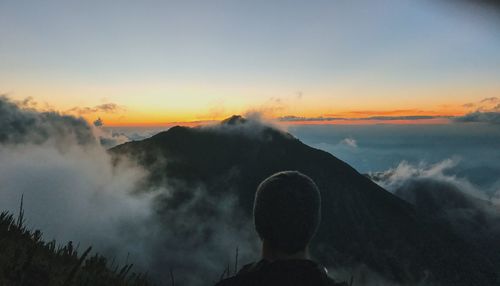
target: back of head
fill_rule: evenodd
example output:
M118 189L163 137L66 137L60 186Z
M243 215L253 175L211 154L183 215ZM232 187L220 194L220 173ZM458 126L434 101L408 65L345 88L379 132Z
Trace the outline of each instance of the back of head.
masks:
M320 206L321 202L319 190L316 185L308 176L296 171L283 171L275 174L266 179L258 186L255 197L254 208L254 220L256 230L262 240L266 240L272 248L288 254L292 254L304 250L314 235L318 227L320 220Z

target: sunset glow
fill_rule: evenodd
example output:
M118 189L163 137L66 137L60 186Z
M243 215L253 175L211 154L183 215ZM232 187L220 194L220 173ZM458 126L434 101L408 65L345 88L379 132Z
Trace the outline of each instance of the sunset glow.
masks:
M197 3L199 9L191 10L192 5L168 1L146 5L125 4L117 7L96 1L84 3L63 4L58 1L30 4L30 9L17 2L0 4L0 93L16 101L24 101L31 97L29 108L81 116L91 123L100 117L106 126L169 126L173 124L195 124L223 119L235 114L261 113L263 117L274 119L290 116L308 118L304 121L296 120L291 124L392 124L447 124L449 117L460 116L479 110L496 110L494 102L485 108L480 101L500 96L500 36L497 19L486 11L465 12L442 3L405 1L372 3L323 2L319 5L308 5L299 2L284 6L263 1L250 6L224 1L214 6L204 3ZM416 116L433 117L408 120L384 119L379 117L412 117ZM343 120L311 120L332 117Z

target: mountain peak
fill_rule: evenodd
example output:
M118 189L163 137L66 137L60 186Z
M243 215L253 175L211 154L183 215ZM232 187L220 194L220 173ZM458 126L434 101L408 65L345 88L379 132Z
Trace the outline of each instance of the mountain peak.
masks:
M243 124L247 122L248 120L242 116L240 115L232 115L232 116L221 121L221 125L234 125Z
M169 188L173 195L162 197L157 206L162 214L176 215L174 210L185 210L194 216L212 220L220 227L236 228L251 225L255 190L260 183L271 174L285 170L297 170L311 177L320 189L322 198L322 220L310 252L323 264L349 268L364 265L383 277L402 284L415 284L419 281L436 280L436 284L448 286L498 285L498 260L486 251L477 251L496 240L494 234L486 236L484 244L475 242L479 236L461 236L453 229L454 225L464 225L476 232L482 228L484 217L480 212L477 216L462 215L458 211L451 214L453 225L445 221L444 214L433 202L445 202L458 210L468 207L463 198L435 192L431 193L427 185L416 186L424 192L408 192L407 196L418 204L422 201L425 205L416 210L414 206L388 192L333 155L306 145L287 133L261 122L235 115L223 120L220 124L203 127L173 127L148 139L126 143L115 147L111 151L116 161L124 155L140 164L148 173L146 185L155 188ZM220 213L211 211L220 199L227 197L234 198L236 214L229 213L227 220L221 220ZM186 230L195 233L200 225L192 224ZM201 188L204 194L201 198L194 192ZM430 215L432 211L440 215L436 219ZM211 240L207 239L206 247L210 247ZM247 243L246 237L240 243Z

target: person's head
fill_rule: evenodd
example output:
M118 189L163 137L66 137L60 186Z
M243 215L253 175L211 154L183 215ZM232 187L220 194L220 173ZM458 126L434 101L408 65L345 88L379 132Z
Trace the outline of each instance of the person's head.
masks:
M305 250L316 231L319 225L321 215L320 210L321 200L319 191L315 183L308 176L296 171L284 171L275 174L264 180L258 187L255 195L254 208L254 221L256 230L260 238L272 248L286 254L293 254Z

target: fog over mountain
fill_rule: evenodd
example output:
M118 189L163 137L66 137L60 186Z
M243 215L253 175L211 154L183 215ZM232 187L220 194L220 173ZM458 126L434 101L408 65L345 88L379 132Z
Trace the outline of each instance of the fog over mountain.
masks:
M323 221L312 249L313 256L328 267L336 277L348 279L353 274L357 285L496 285L499 281L500 259L492 249L498 249L498 216L495 191L485 192L471 181L449 174L460 162L452 160L435 165L403 163L383 172L369 174L379 185L329 153L307 146L292 135L258 120L234 117L215 125L194 128L174 127L144 140L125 143L106 151L102 138L110 134L100 126L92 126L79 118L21 108L5 97L0 101L0 148L0 209L16 212L23 193L28 224L42 230L46 239L80 242L83 247L91 244L110 258L133 261L138 269L147 270L156 281L167 281L171 268L179 285L204 285L217 281L228 264L233 272L235 249L239 248L239 266L259 257L258 241L251 222L251 209L255 188L260 181L274 172L286 169L298 170L310 175L317 183L323 195ZM340 134L339 148L357 153L366 142L355 134Z
M366 273L376 273L387 281L405 284L435 282L444 285L470 285L476 282L493 285L497 280L496 265L494 260L459 236L446 222L419 212L412 206L381 188L343 162L327 153L307 146L288 133L266 126L254 127L257 123L238 117L233 117L216 126L197 128L175 127L142 141L123 144L112 149L113 154L126 154L151 171L149 182L152 186L164 184L164 175L169 174L169 179L194 184L203 183L211 196L218 197L237 195L240 208L250 216L253 193L257 184L270 173L285 169L296 169L309 175L315 180L322 191L323 201L323 221L312 250L314 256L332 269L367 269ZM169 208L169 204L177 202L165 201L165 208ZM168 162L163 162L157 158L169 158ZM350 140L349 148L355 148Z
M448 159L433 165L420 164L416 166L403 162L393 169L371 175L373 179L386 189L415 206L418 213L432 216L436 220L440 221L451 227L455 233L472 245L479 251L490 257L491 261L498 263L500 250L500 190L490 191L484 191L465 179L445 173L449 170L454 168L460 162L456 159Z
M290 132L309 145L326 151L345 161L362 173L380 172L395 168L404 161L410 165L417 166L422 164L431 165L446 161L450 159L454 162L453 166L444 170L444 173L466 179L478 187L481 191L492 192L499 190L500 176L500 153L496 150L500 149L500 126L491 124L471 123L455 123L440 125L372 125L368 126L354 125L293 126L289 128ZM348 144L346 139L356 142L355 147Z
M135 264L135 269L147 272L157 281L167 278L169 269L173 269L179 283L184 282L188 285L200 285L210 279L217 281L228 263L232 261L236 247L240 247L239 256L244 258L255 251L256 239L250 231L250 226L246 225L233 229L226 219L237 217L239 211L234 208L234 198L229 196L221 199L207 197L202 184L189 189L189 195L183 199L184 204L174 209L162 209L161 220L157 208L158 201L178 198L169 186L150 188L144 185L149 171L122 157L119 164L113 164L106 150L99 144L101 132L93 128L82 119L61 115L57 113L42 113L31 110L20 109L15 103L4 97L0 100L0 139L0 210L7 210L16 214L22 194L28 225L41 229L46 240L56 239L60 244L71 240L85 248L90 245L100 252L123 263L127 260ZM204 214L200 205L210 212L210 218ZM215 233L209 240L205 239L207 233ZM174 188L183 188L179 183ZM200 275L192 276L193 271Z

